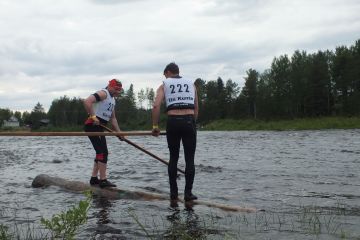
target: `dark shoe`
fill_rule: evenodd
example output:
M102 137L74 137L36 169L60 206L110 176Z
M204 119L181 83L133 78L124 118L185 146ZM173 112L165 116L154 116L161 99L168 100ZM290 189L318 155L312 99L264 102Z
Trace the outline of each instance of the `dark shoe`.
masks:
M90 185L96 185L100 183L100 180L96 177L91 177L90 181Z
M178 200L178 194L170 194L170 200Z
M173 209L177 209L179 207L178 202L178 200L170 200L170 207Z
M193 195L192 193L188 194L185 194L184 197L185 202L186 201L190 201L198 199L197 196Z
M115 187L117 186L106 179L103 180L100 180L99 186L102 188L111 187Z

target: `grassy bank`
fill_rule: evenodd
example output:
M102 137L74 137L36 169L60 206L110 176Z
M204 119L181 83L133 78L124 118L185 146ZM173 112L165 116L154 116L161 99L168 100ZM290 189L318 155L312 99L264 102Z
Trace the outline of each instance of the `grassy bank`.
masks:
M358 232L350 221L356 216L352 210L346 209L344 204L339 203L330 207L321 207L316 205L302 206L294 206L293 211L283 212L262 211L255 213L242 213L214 212L210 210L201 214L186 210L175 209L170 216L165 217L161 213L149 216L144 216L141 209L128 208L128 210L121 213L121 217L125 218L128 225L128 232L132 232L131 239L137 239L143 235L147 239L177 239L181 240L210 239L225 239L229 240L242 239L338 239L359 240ZM93 205L91 196L87 196L87 199L65 211L53 215L49 220L41 218L39 226L37 219L19 220L15 217L5 224L0 221L0 240L9 240L24 239L28 240L67 239L82 239L80 226L86 224L88 219L88 210ZM90 239L125 239L128 233L121 231L120 235L107 230L99 231L94 229L95 220L91 223L84 227ZM93 211L104 211L100 208ZM2 216L8 217L6 213ZM118 225L122 224L121 220Z
M269 121L257 120L234 120L230 119L220 120L214 121L201 127L201 130L222 130L226 131L243 130L307 130L330 129L355 129L360 128L360 117L323 117L319 118L310 118L287 120L273 120Z

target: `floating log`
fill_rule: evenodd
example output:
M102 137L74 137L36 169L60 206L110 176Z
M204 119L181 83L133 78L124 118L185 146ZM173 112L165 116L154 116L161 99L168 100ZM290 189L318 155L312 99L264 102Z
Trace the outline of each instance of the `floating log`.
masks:
M85 183L78 181L74 181L68 180L58 177L53 177L45 174L41 174L36 176L32 183L32 187L36 188L43 187L51 186L51 185L60 187L71 191L82 192L88 190L92 191L96 195L105 197L111 199L124 199L145 200L149 201L158 200L166 200L170 201L168 196L159 194L140 191L132 191L119 188L103 188L95 187ZM186 202L179 198L178 202L184 203L187 207L191 207L194 205L204 205L210 207L218 208L226 211L245 212L255 212L258 210L254 208L248 208L236 206L232 206L228 205L197 200Z
M119 136L142 136L149 135L153 134L149 131L123 131L119 132L0 132L0 136ZM164 135L166 134L162 132L160 135Z
M85 183L78 181L74 181L68 180L58 177L53 177L45 174L41 174L36 176L32 183L32 187L36 188L43 187L52 186L50 185L56 186L72 191L79 192L83 192L87 190L91 191L96 195L105 197L111 199L134 199L155 200L164 200L169 199L159 194L150 193L135 191L125 190L118 188L103 188L95 187Z

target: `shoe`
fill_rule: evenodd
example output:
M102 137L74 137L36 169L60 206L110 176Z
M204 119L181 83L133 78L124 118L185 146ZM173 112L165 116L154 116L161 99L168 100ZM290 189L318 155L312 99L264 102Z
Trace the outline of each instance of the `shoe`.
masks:
M197 196L193 195L192 193L188 194L185 194L184 197L185 202L186 201L190 201L198 199Z
M100 180L99 187L102 188L111 187L115 187L117 186L106 179L103 180Z
M176 194L170 194L170 200L178 200L178 195Z
M96 177L91 177L90 181L90 185L96 185L100 183L100 180Z
M178 202L177 200L170 200L170 207L173 209L177 209L179 207Z

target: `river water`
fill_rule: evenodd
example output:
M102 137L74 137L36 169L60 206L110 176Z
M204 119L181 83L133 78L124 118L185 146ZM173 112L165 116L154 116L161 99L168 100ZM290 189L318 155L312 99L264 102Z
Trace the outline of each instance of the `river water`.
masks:
M198 132L198 142L196 156L196 174L194 186L194 192L201 200L244 207L252 207L263 210L256 213L244 213L228 212L204 206L197 205L190 209L182 205L176 208L170 207L169 201L149 201L124 199L111 200L94 197L88 216L88 222L79 229L76 239L178 239L181 234L200 239L360 239L360 130L324 130L322 131L202 131ZM35 233L40 225L40 217L49 218L53 215L66 210L86 198L83 194L64 190L54 186L37 189L31 187L32 180L39 174L47 174L73 180L88 182L94 157L94 152L87 137L0 137L0 210L0 223L25 234L29 225ZM109 149L109 179L125 189L147 191L168 195L167 166L114 137L107 137ZM164 159L168 159L168 151L165 137L129 137L129 139ZM184 186L184 176L178 180L180 194ZM182 154L179 161L179 168L184 169Z

